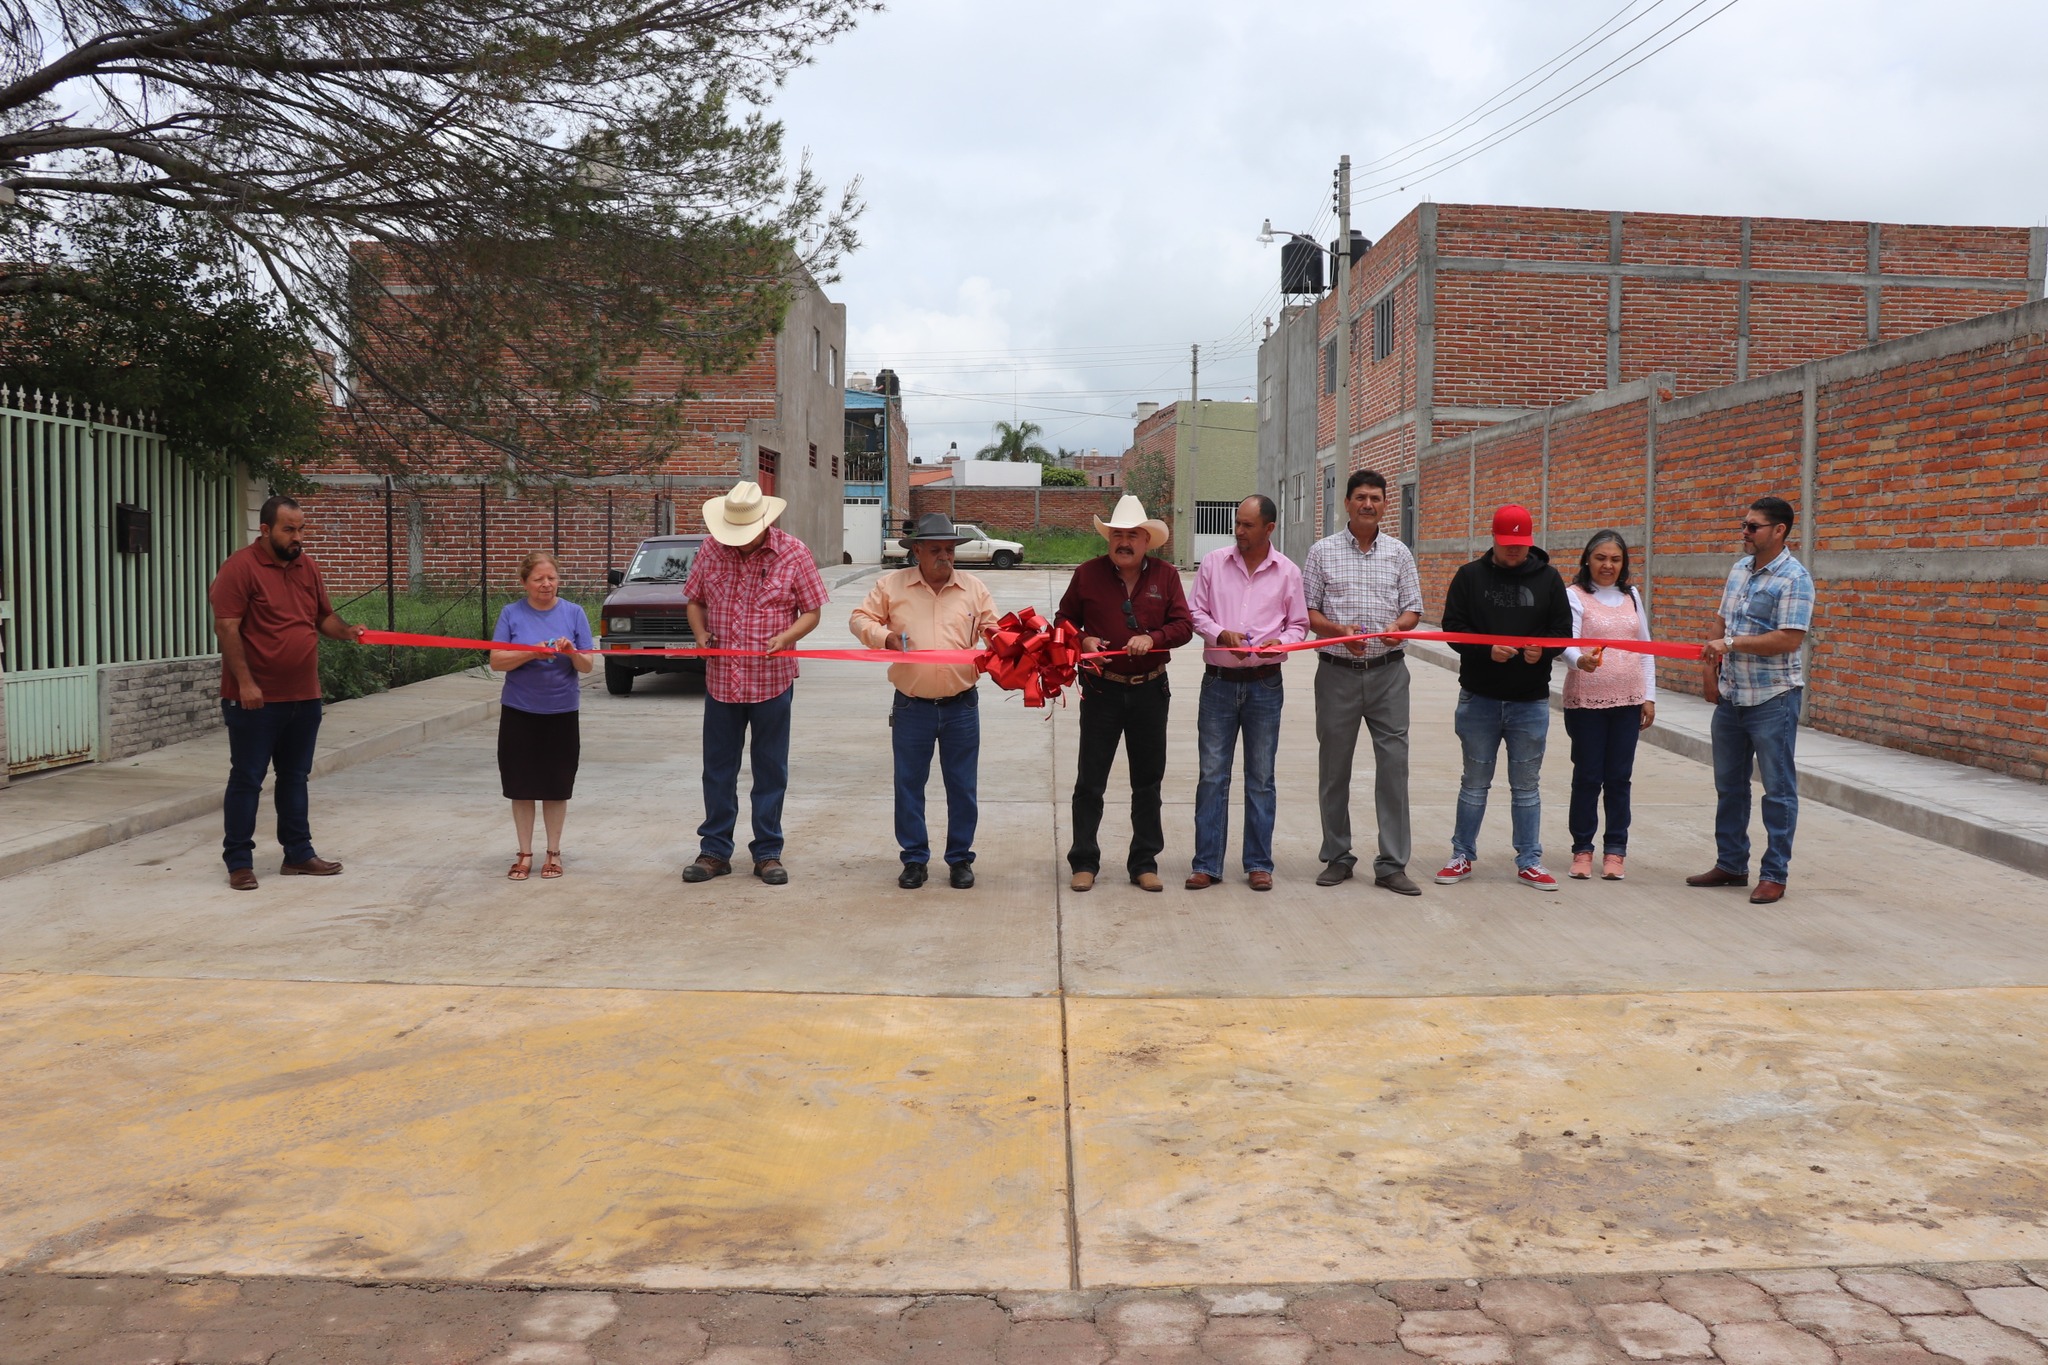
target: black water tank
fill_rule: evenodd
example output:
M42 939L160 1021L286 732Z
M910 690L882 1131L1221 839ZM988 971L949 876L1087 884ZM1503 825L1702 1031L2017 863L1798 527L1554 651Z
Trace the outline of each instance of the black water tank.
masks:
M1370 248L1372 242L1356 229L1351 231L1351 244L1350 263L1355 268L1361 261ZM1333 260L1341 250L1341 240L1333 240L1330 245L1330 250Z
M889 397L900 396L900 382L895 372L891 369L882 369L876 375L874 381L874 392Z
M1319 294L1324 291L1323 274L1323 253L1315 242L1301 237L1294 237L1283 243L1281 292L1285 295Z

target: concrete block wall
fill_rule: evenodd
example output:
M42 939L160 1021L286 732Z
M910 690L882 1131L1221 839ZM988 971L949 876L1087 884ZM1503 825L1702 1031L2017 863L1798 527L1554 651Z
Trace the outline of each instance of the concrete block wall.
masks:
M212 655L101 668L98 681L101 761L119 759L206 735L222 726L219 704L220 656Z
M1792 547L1818 580L1819 608L1810 641L1807 719L1820 730L2048 782L2048 385L2048 304L2039 302L1721 388L1672 398L1664 375L1433 446L1421 459L1422 569L1429 614L1437 617L1450 573L1489 544L1488 518L1500 501L1540 507L1538 538L1567 577L1592 530L1614 526L1634 544L1659 638L1701 640L1721 629L1716 612L1725 575L1740 553L1739 520L1749 501L1768 492L1792 501L1799 516ZM1667 664L1659 684L1698 694L1699 669Z

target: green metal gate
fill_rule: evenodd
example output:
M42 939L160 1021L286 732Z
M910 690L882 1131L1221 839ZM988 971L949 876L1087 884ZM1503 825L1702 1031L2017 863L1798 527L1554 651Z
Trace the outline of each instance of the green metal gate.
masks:
M233 480L205 476L171 453L163 436L103 410L89 412L41 395L0 390L0 668L4 668L8 771L17 773L95 758L99 740L99 674L106 667L216 654L206 590L221 561L239 542ZM128 538L124 544L116 529L125 517Z

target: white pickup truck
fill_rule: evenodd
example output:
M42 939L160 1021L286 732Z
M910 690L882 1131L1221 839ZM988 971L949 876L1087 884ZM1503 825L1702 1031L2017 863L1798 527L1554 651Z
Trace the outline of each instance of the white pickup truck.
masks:
M962 538L955 550L955 563L960 564L985 564L998 570L1012 568L1023 561L1023 547L1020 543L992 538L973 524L955 522L955 530ZM888 552L895 559L907 561L911 556L903 540L899 538L889 541Z

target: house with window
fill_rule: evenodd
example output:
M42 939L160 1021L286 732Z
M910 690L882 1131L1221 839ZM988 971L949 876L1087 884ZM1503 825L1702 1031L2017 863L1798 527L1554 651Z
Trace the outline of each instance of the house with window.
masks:
M1258 491L1256 403L1203 400L1198 402L1142 403L1137 406L1132 446L1119 461L1126 489L1133 480L1144 481L1146 467L1165 470L1171 492L1169 506L1146 509L1174 527L1168 553L1178 567L1191 570L1209 550L1234 543L1235 506Z

